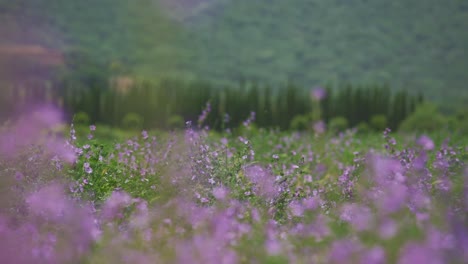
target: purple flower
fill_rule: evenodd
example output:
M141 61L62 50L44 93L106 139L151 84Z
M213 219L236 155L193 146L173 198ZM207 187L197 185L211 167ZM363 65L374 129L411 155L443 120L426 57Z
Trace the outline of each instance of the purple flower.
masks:
M388 219L384 219L379 228L379 235L384 239L389 239L393 237L398 231L398 227L394 220L387 218Z
M142 133L142 138L145 139L149 138L148 137L148 132L144 130L145 131L142 131L141 135Z
M15 174L15 178L17 181L21 181L24 177L24 175L20 172L16 172Z
M110 219L114 218L118 216L121 209L126 207L130 205L132 203L132 199L131 196L124 192L118 191L114 191L111 196L107 199L103 207L102 214L105 220L106 219Z
M380 156L375 155L370 158L375 178L378 184L382 186L386 186L390 182L397 181L401 181L398 179L403 179L402 177L404 172L403 168L398 160Z
M279 255L282 253L283 247L279 240L275 238L270 238L265 241L265 248L266 250L269 255Z
M383 186L383 192L377 199L377 204L380 211L386 213L393 213L401 209L405 204L407 200L408 196L408 188L403 184L396 183L392 183L385 186Z
M363 253L361 253L361 256L360 263L365 264L385 264L386 262L386 258L385 251L380 247L377 246L367 250Z
M63 189L59 184L55 184L48 186L44 187L26 197L26 202L29 207L30 211L37 215L39 215L52 220L57 221L62 218L67 210L69 209L70 205L64 194Z
M369 208L364 206L359 205L352 203L354 204L345 204L341 210L340 218L345 221L349 222L357 231L363 231L368 229L372 227L373 216Z
M206 104L206 108L203 110L201 115L199 116L198 121L198 127L200 128L201 126L206 120L208 116L211 111L211 104L209 102Z
M95 131L96 130L96 126L94 125L90 125L89 129L91 130L89 131Z
M325 98L327 94L325 89L321 87L317 87L313 89L312 88L311 95L312 99L317 100L315 101L320 101L324 99Z
M405 246L399 259L398 264L412 264L416 263L435 264L440 264L444 263L440 255L437 251L425 246L417 244L412 243Z
M418 144L423 147L424 150L433 150L435 146L434 141L433 143L432 139L425 135L423 135L417 140L417 144Z
M136 207L136 211L132 216L131 220L130 221L130 225L134 228L142 229L148 226L150 219L150 215L147 202L143 200L141 202L140 200Z
M248 118L246 118L248 119L244 121L243 124L245 127L249 128L251 123L255 121L256 115L256 113L255 112L251 112Z
M296 217L302 217L304 212L304 208L301 203L297 201L294 201L289 204L290 211L291 209L291 214Z
M62 114L60 110L52 106L43 106L35 111L34 116L33 115L34 120L40 123L42 127L50 128L51 127L60 124L62 121Z
M310 210L314 210L318 208L320 206L321 200L318 196L313 196L315 197L309 197L303 200L302 203L305 209Z
M273 198L276 194L276 190L275 177L266 169L258 165L253 165L244 168L244 172L247 177L255 186L254 191L258 194L268 199Z
M360 245L359 241L355 241L348 239L345 239L341 240L334 241L329 252L329 257L328 255L329 263L349 263L352 258L354 254L360 250L362 246Z
M218 200L224 200L226 197L228 193L228 190L226 188L219 186L220 187L215 187L212 192L214 197Z
M316 134L321 134L325 133L326 129L326 123L321 120L319 121L315 123L314 122L313 128Z
M229 114L226 113L224 116L224 120L223 118L224 122L224 123L228 123L229 122L231 118L230 118Z
M89 163L87 162L85 162L83 166L84 166L84 169L86 173L91 174L93 171L93 169L91 168Z

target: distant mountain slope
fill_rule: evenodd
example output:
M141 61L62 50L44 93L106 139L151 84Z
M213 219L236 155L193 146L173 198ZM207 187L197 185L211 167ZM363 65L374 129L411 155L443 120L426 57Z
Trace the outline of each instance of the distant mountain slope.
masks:
M143 66L151 68L153 72L170 73L177 70L177 62L186 53L182 47L181 30L177 24L161 13L160 8L151 0L82 0L78 1L64 0L17 0L13 1L5 0L0 0L0 32L5 33L1 39L0 43L38 44L63 50L78 49L87 53L96 60L109 63L113 61L119 61L131 68L138 66Z
M395 87L423 91L430 97L451 102L468 98L468 1L456 0L415 0L411 1L365 0L142 0L82 0L78 1L50 0L0 0L0 42L26 42L64 50L75 47L85 50L95 58L106 62L119 61L138 74L151 78L169 75L204 78L227 82L236 81L243 78L273 83L283 82L289 79L307 86L312 86L329 82L351 82L362 83L371 82L388 83Z
M198 37L202 47L207 47L196 57L197 67L202 73L217 78L225 76L235 79L241 76L262 80L283 81L290 78L308 85L316 85L327 81L380 82L388 82L402 88L412 88L425 91L433 97L450 96L452 99L468 92L468 2L456 0L439 1L435 0L408 1L366 0L256 0L238 0L229 2L223 9L211 16L208 10L205 15L201 14L192 21L194 38Z

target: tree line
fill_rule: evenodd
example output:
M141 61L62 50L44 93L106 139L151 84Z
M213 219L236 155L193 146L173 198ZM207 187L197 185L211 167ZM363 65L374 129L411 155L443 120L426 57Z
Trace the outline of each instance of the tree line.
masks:
M347 127L353 127L363 123L369 123L375 115L385 116L387 126L394 129L410 114L423 99L421 95L411 94L404 90L394 92L386 85L346 85L342 87L323 86L326 96L319 101L314 101L310 90L290 82L275 86L264 84L242 82L237 85L219 87L207 81L184 81L173 79L167 79L159 82L141 81L134 81L123 90L113 85L105 78L91 75L78 78L69 76L45 83L26 88L9 85L3 87L1 110L4 114L19 105L26 105L43 101L50 101L59 104L68 114L69 121L96 123L119 127L150 128L166 129L183 127L186 121L196 122L205 108L207 113L203 125L217 130L240 125L255 112L255 126L267 128L278 128L284 130L291 128L294 117L303 116L313 117L309 121L323 120L326 124L338 117L345 119Z

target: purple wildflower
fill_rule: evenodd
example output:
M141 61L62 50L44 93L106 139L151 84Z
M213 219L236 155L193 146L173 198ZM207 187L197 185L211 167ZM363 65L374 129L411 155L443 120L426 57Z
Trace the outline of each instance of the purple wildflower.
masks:
M433 150L435 146L433 141L432 140L432 139L425 135L422 135L417 141L418 144L423 147L424 150Z
M291 211L292 216L297 217L302 217L304 212L304 208L302 204L298 201L294 201L289 204L289 207Z
M358 252L361 248L361 246L358 241L354 241L349 239L344 239L342 240L338 240L334 242L333 243L329 252L329 263L350 263L353 258L354 254Z
M211 104L209 102L206 104L206 108L203 110L201 115L199 116L198 121L198 126L200 129L202 125L206 120L208 116L211 111Z
M436 251L428 247L421 245L412 243L407 245L406 245L399 259L398 263L401 264L426 263L424 264L440 264L444 263L439 253Z
M102 215L104 219L112 219L116 217L121 216L120 214L120 210L128 206L132 203L132 199L127 193L119 191L114 191L111 196L107 199L105 203L102 211Z
M376 246L368 250L361 254L362 255L360 261L360 263L365 264L385 264L386 262L386 258L385 251L380 247Z
M15 174L15 178L17 181L21 181L24 177L23 173L19 172L16 172Z
M384 239L389 239L396 235L396 234L398 231L398 227L394 220L387 218L383 220L379 228L379 235Z
M93 169L91 168L89 163L87 162L85 162L83 166L86 173L91 174L93 171Z
M319 121L315 123L314 122L313 128L316 134L321 134L325 133L326 129L326 123L321 120Z
M345 204L341 210L341 216L340 214L341 219L348 222L358 231L363 231L368 229L372 227L373 216L369 208L367 207L355 204Z
M244 126L248 128L250 127L251 123L255 121L256 114L255 112L251 112L249 116L243 123Z
M148 137L148 132L144 130L145 131L142 131L141 135L142 133L142 138L146 140L149 136Z
M265 241L265 248L268 254L271 255L279 255L282 253L283 247L279 240L276 238L270 238Z
M311 96L313 100L319 101L323 100L326 96L327 94L325 89L321 87L317 87L311 90Z
M244 168L245 174L250 181L256 185L254 191L258 194L268 199L273 198L276 194L276 190L275 177L266 169L258 165L253 165Z
M215 187L212 192L214 197L218 200L224 200L226 197L228 193L228 190L226 188L219 186L221 187Z
M52 220L57 221L62 218L70 206L64 194L63 189L60 185L56 184L47 186L31 194L26 197L26 202L30 209L30 211L37 215L39 215Z

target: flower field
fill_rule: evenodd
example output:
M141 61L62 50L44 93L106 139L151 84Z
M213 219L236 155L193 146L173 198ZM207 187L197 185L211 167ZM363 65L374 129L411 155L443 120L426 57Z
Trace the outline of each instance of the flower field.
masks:
M187 122L185 129L170 132L144 131L136 133L116 131L101 126L59 128L63 121L61 112L52 107L39 109L3 127L0 132L0 263L325 263L468 263L468 139L463 137L437 134L423 135L396 134L388 129L379 134L358 134L352 130L338 134L303 132L283 132L255 128L254 115L244 122L241 130L215 132L203 127L203 113L197 125Z

